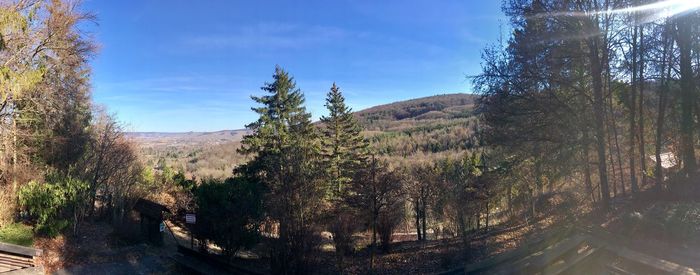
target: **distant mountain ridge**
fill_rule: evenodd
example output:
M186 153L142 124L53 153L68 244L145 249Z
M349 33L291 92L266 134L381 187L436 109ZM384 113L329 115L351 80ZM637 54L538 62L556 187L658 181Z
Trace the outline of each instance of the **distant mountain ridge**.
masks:
M185 146L208 145L215 145L230 142L240 141L244 135L251 131L242 128L241 130L224 130L212 132L127 132L126 136L137 141L143 146L149 147L156 146Z
M216 135L237 135L239 132L247 130L241 129L237 130L223 130L208 132L197 132L193 131L185 132L126 132L127 136L137 138L153 138L164 137L187 136L193 136Z
M381 120L425 119L433 118L433 116L439 116L442 118L448 118L459 117L465 112L470 111L478 95L461 93L444 94L395 102L372 107L356 112L357 116L362 119Z
M412 119L416 120L445 119L469 117L478 96L473 94L461 93L456 93L452 94L443 94L401 101L379 105L353 112L362 125L368 124L368 121L376 121L381 120L392 121ZM126 135L137 140L147 140L170 139L175 140L191 138L200 139L220 139L224 140L235 139L240 140L244 134L251 132L245 128L236 130L224 130L208 132L127 132Z
M420 124L430 123L437 120L450 120L471 117L475 102L478 96L473 94L456 93L454 94L445 94L413 99L375 106L355 112L355 114L359 121L366 130L385 130L401 122L414 122Z
M468 94L443 94L380 105L358 111L354 113L365 130L364 132L379 156L402 161L408 159L414 160L443 157L458 154L471 147L471 125L477 119L472 115L473 107L478 95ZM245 162L246 157L236 152L241 145L242 138L252 131L245 129L239 130L224 130L212 132L130 132L125 135L138 142L147 164L155 167L163 159L168 165L198 178L209 177L220 178L230 176L232 171L237 165Z

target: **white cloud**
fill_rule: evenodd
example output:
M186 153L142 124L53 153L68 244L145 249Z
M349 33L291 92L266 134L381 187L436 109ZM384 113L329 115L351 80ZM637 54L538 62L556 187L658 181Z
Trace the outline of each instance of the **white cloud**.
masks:
M270 23L263 23L255 25L242 27L234 29L231 33L212 34L197 36L186 37L182 40L184 45L190 47L209 49L217 49L240 48L244 49L255 48L270 48L274 49L285 48L302 48L322 44L331 43L347 36L348 32L340 28L320 26L304 26L292 24Z

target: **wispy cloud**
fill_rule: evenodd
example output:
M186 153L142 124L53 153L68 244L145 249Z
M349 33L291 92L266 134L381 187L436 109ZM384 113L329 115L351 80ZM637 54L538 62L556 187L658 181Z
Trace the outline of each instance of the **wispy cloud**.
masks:
M256 48L266 48L270 49L289 48L302 48L314 45L329 43L343 38L347 36L348 32L340 28L323 26L305 26L293 24L271 23L262 23L256 25L240 27L229 33L209 34L205 35L184 37L182 42L185 46L206 49L216 49L239 48L243 49Z
M141 92L181 93L189 92L190 93L204 92L208 94L217 93L228 93L236 87L249 82L251 80L242 77L215 75L200 76L196 75L186 75L182 76L176 76L158 77L96 83L99 89L111 91L125 90Z

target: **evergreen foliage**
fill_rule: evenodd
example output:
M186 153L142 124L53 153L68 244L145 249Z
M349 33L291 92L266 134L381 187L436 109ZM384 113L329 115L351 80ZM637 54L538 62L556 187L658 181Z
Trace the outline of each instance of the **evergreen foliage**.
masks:
M368 144L361 133L362 129L357 122L350 108L346 106L344 97L334 82L327 96L325 105L329 112L327 116L320 117L323 124L321 140L322 148L321 153L329 182L329 192L334 197L342 197L347 185L351 182L354 172L367 160Z
M279 224L279 238L272 240L271 247L271 258L273 270L280 273L303 273L308 268L310 252L315 249L316 227L324 192L321 176L322 166L319 160L320 148L315 127L311 123L311 116L304 107L304 97L291 76L277 65L272 81L261 88L268 95L251 97L255 101L263 106L253 108L260 118L246 127L254 132L243 139L241 153L253 155L253 159L239 169L247 177L261 184L266 191L265 200L266 214Z
M262 196L260 186L252 182L249 182L242 178L229 178L224 181L214 180L206 180L199 185L195 193L196 201L198 207L197 212L198 217L196 227L196 233L198 237L211 241L223 249L224 254L230 257L235 256L236 252L243 248L250 248L259 241L259 227L263 211L262 206Z
M82 204L86 199L88 184L85 182L70 176L65 176L57 174L50 174L45 183L33 181L25 185L20 189L18 197L20 206L25 209L29 217L35 218L37 224L35 228L37 232L51 237L55 237L64 229L77 220L67 220L81 214L82 209Z

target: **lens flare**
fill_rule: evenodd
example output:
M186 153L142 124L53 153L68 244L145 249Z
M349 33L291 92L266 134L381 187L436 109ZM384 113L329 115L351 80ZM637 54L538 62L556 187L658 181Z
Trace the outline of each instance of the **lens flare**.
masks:
M563 12L550 12L534 15L534 17L547 17L570 16L581 16L602 15L625 14L638 13L643 14L643 18L640 23L646 23L695 11L700 9L700 0L666 0L644 5L616 9L600 10L602 11L576 12L569 11Z
M700 1L696 0L667 0L669 1L659 2L666 5L666 6L659 8L663 11L659 14L661 17L669 17L688 12L694 11L700 8Z
M601 13L613 14L617 13L648 12L660 13L666 16L671 16L682 13L694 10L700 8L700 1L696 0L668 0L666 1L662 1L650 4L620 9L615 9L604 11L598 12Z

